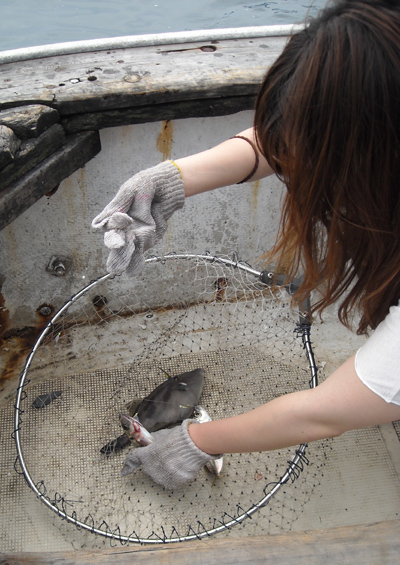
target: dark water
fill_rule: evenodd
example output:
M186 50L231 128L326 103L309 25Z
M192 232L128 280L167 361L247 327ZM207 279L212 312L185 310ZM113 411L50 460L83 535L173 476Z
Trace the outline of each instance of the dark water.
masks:
M159 33L189 30L300 23L308 12L315 13L326 3L322 0L279 0L266 2L245 0L7 0L0 0L1 15L0 20L0 51L9 49L69 41L154 33Z

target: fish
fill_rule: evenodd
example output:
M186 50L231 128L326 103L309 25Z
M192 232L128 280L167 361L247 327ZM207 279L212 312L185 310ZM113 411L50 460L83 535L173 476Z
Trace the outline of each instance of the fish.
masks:
M39 409L43 408L62 395L62 391L55 391L49 393L43 394L36 397L32 404L33 408Z
M150 444L154 442L154 438L148 430L142 426L137 416L132 417L128 415L124 414L120 414L119 419L122 427L125 433L130 440L135 440L139 446L145 446Z
M222 455L220 458L207 462L205 466L208 471L215 476L215 480L221 476L223 468L224 460ZM204 407L198 404L195 408L193 416L194 419L201 423L212 421L212 419Z
M140 401L132 401L127 406L128 416L137 416L142 426L150 433L191 417L202 393L205 375L204 369L199 368L172 377L163 371L167 378L146 397ZM122 449L132 442L125 433L117 438L112 440L100 449L100 453L108 455Z

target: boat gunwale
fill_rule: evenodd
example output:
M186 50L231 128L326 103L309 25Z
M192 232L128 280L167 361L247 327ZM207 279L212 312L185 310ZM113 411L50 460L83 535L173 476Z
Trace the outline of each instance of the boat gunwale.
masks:
M115 49L123 49L137 47L146 47L150 46L180 44L196 42L259 38L266 37L288 36L304 28L304 24L287 24L281 25L254 26L229 28L219 28L208 30L198 30L126 36L104 38L58 43L0 51L0 64L4 64L50 57L54 56Z

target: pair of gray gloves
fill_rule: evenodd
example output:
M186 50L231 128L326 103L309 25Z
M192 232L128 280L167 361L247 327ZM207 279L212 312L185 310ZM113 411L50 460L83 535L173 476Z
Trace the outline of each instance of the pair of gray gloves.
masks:
M126 272L130 277L139 274L144 265L144 252L154 246L165 234L168 220L175 211L183 207L185 198L184 185L178 168L172 161L166 161L154 167L138 173L124 183L114 198L92 222L92 227L105 231L104 240L106 247L110 250L107 265L108 272L119 274ZM152 434L155 441L150 445L132 450L127 456L122 471L122 475L129 474L139 467L156 482L169 489L178 489L186 482L195 478L200 469L209 461L221 456L211 456L198 449L189 436L188 427L192 420L185 420L181 425L171 429L158 431Z

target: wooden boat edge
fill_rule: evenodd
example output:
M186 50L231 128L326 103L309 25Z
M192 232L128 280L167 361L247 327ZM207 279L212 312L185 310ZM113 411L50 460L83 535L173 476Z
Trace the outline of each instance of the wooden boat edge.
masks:
M296 563L311 565L326 562L332 565L350 563L363 563L384 565L397 562L400 549L400 521L396 520L355 526L339 527L330 529L247 537L213 538L181 544L177 543L165 545L145 546L132 544L128 547L89 551L4 554L0 556L0 564L17 565L38 563L45 564L65 564L76 563L82 565L88 565L92 563L108 563L112 560L115 565L123 565L133 561L138 564L147 562L179 565L188 563L189 551L191 565L206 563L210 565L224 563L240 564L277 563L281 565Z

